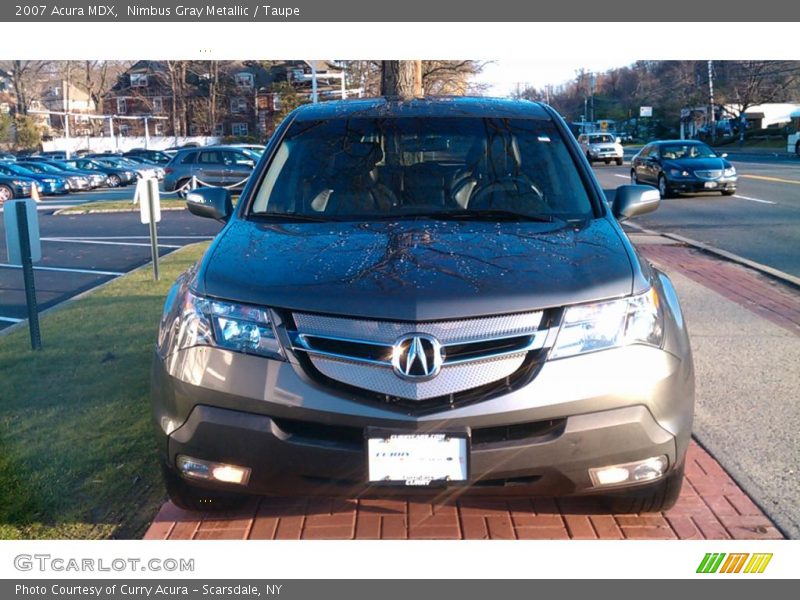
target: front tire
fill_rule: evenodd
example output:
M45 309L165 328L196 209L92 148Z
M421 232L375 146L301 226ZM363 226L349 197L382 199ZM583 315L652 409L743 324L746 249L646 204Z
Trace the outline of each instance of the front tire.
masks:
M721 192L723 196L733 196L736 192L736 190L724 190Z
M237 508L244 503L246 497L236 494L208 490L192 485L173 471L162 464L162 473L166 489L171 501L180 508L192 511L210 511L229 510Z
M13 189L6 185L0 185L0 206L4 204L8 200L14 199L14 194Z
M623 164L623 158L619 158L615 159L618 166L622 166Z
M637 174L635 170L636 169L631 169L631 175L630 173L631 179L631 183L634 185L639 185L640 182L639 182Z
M796 156L800 158L800 142L799 140L796 144L795 149Z
M110 175L107 180L108 182L109 187L113 188L117 188L121 186L121 179L119 176L115 175Z
M672 508L678 500L684 477L684 463L659 482L649 486L606 496L603 499L610 511L616 514L630 513L661 512Z
M673 195L672 189L670 187L665 176L663 174L659 176L658 183L658 187L660 194L662 198L671 198Z
M590 166L593 164L593 160L590 154L587 151L586 156L587 160Z

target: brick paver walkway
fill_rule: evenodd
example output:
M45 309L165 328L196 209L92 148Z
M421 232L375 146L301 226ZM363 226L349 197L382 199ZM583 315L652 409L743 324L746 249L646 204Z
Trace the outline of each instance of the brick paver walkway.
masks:
M667 512L632 515L611 515L593 498L497 498L464 496L437 501L423 500L417 497L384 499L285 498L281 497L254 498L245 508L234 514L206 514L183 511L168 503L164 505L146 534L145 539L681 539L777 539L783 537L774 525L708 453L693 442L689 449L684 485L677 505ZM677 271L788 330L800 334L800 294L752 270L677 244L649 244L645 241L637 246L650 260L668 269Z
M265 497L255 499L238 513L195 513L181 510L170 503L164 505L146 534L145 539L568 539L777 539L783 536L762 512L703 449L693 442L689 450L685 481L678 503L668 512L633 515L609 515L601 504L593 498L526 498L464 497L436 502L416 498L362 499Z

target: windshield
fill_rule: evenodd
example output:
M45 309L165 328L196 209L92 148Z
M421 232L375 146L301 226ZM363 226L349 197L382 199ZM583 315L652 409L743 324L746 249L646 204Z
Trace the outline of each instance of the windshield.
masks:
M705 158L714 158L718 156L711 148L704 144L669 144L662 146L662 158L667 159L682 159Z
M277 150L255 194L250 214L320 219L353 220L411 216L452 217L500 217L508 215L544 219L582 219L594 215L591 201L560 133L552 122L540 120L480 118L358 118L295 122Z
M596 136L590 136L590 143L594 144L607 143L614 143L614 138L610 135L600 135Z

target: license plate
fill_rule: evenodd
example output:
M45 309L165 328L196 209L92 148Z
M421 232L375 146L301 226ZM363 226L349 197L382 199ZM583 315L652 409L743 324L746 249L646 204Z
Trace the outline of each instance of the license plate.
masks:
M705 182L704 186L706 187L704 188L716 188L718 184L716 183L718 182Z
M470 448L468 431L425 433L409 433L386 430L368 429L366 433L369 482L375 484L413 486L432 486L466 482L469 477L469 458Z

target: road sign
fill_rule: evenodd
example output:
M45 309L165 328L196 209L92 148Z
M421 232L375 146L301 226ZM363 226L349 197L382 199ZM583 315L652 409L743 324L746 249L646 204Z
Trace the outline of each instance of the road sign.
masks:
M157 179L152 178L150 179L140 179L137 183L135 194L135 201L138 201L140 205L140 215L141 223L146 224L153 222L160 222L161 218L160 203L160 198ZM152 213L153 219L150 218Z
M651 106L641 106L640 109L640 117L652 117L653 115L653 107Z
M157 223L161 221L160 200L158 182L154 177L149 179L142 179L137 182L137 187L135 193L134 202L139 201L141 223L149 225L150 240L154 279L159 280L159 267L158 262L159 256L158 252Z
M38 262L41 258L41 246L38 223L38 218L35 201L29 199L7 200L3 205L3 210L5 227L6 243L9 264L18 265L23 265L23 253L21 247L21 239L18 221L19 210L16 205L23 205L27 223L27 233L30 245L30 262Z

